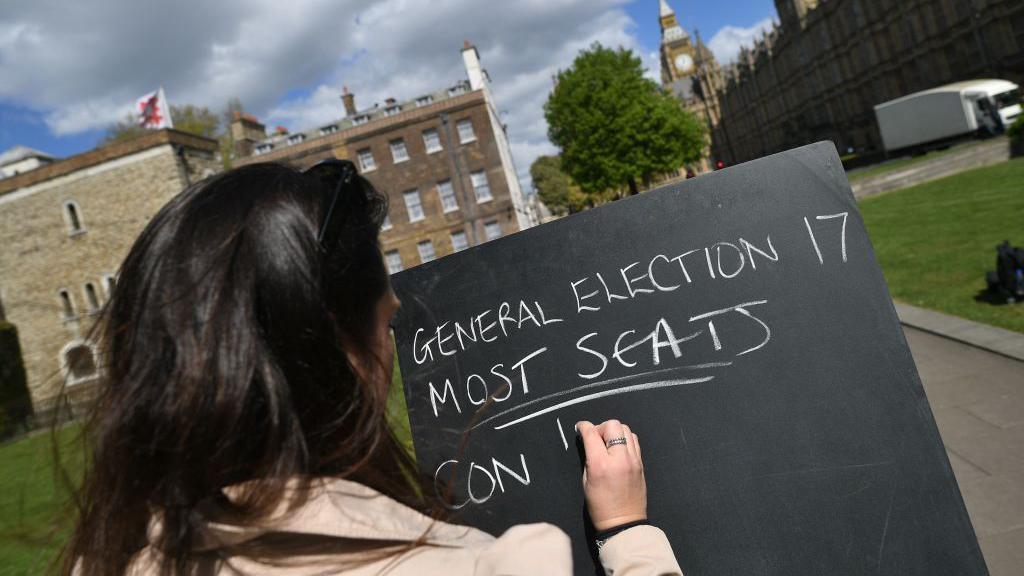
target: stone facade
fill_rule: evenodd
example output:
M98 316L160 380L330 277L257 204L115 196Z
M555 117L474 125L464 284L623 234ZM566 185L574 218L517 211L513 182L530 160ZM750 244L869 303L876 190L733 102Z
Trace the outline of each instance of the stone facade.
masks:
M463 53L469 79L451 87L404 102L386 101L385 106L359 111L355 106L354 96L346 90L343 96L346 118L312 130L254 140L251 134L262 129L251 116L239 115L232 126L239 155L250 149L253 154L236 161L236 165L267 161L283 162L303 169L329 157L353 160L365 177L389 200L389 220L381 235L385 255L393 272L438 257L463 249L532 226L539 221L533 206L525 201L515 173L504 128L497 120L498 116L475 48L467 44Z
M218 170L215 141L171 130L163 130L129 141L89 151L0 181L0 295L8 321L17 324L35 412L42 415L51 410L64 382L71 397L87 394L98 366L87 337L99 307L105 303L121 262L138 234L157 211L189 183Z
M742 52L737 63L727 70L724 86L716 95L724 118L713 133L715 154L734 164L822 139L833 140L841 152L880 153L882 146L872 106L907 94L956 81L990 77L1024 83L1024 1L1009 0L775 0L781 22L751 49Z

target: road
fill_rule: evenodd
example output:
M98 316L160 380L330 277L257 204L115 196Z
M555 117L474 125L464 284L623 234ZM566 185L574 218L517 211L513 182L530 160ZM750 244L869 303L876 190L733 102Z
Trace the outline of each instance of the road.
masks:
M950 152L897 169L854 181L851 185L855 197L861 198L884 192L908 187L947 176L970 169L993 164L1007 160L1009 156L1008 142L1006 137L999 137L987 141L966 143L958 145Z
M1024 363L916 329L905 327L905 332L985 558L992 576L1018 576L1024 573Z

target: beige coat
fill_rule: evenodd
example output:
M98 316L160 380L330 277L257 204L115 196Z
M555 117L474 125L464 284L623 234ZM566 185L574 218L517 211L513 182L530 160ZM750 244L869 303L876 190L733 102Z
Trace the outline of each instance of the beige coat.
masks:
M573 573L569 537L553 525L540 523L514 526L497 538L477 529L438 522L362 484L336 479L322 481L305 504L290 514L278 513L259 526L239 526L209 522L196 554L209 558L199 573L213 575L243 574L280 576L341 573L363 575L384 573L396 576L464 575L501 576L569 575ZM638 525L611 537L599 552L606 574L617 576L682 575L666 536L659 528ZM139 576L151 573L160 556L151 548L146 548L134 561L128 574ZM262 552L273 549L272 558L254 559L252 551L257 545ZM425 545L409 547L426 533ZM155 521L150 528L150 538L160 527ZM372 558L387 553L389 558Z

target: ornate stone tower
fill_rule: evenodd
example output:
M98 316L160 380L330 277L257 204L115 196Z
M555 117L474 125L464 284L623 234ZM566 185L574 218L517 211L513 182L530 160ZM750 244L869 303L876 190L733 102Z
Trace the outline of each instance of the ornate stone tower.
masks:
M696 51L687 33L682 29L677 20L674 12L665 0L660 0L659 16L661 31L661 69L662 85L669 86L682 79L691 77L696 71Z
M712 165L709 160L711 139L715 136L720 117L720 109L718 103L718 91L724 83L721 70L711 51L701 42L698 34L695 41L691 41L689 34L680 26L675 13L665 0L660 0L659 17L661 32L661 70L662 86L678 98L684 107L696 115L698 120L706 125L709 141L709 148L700 164L700 169L708 169Z

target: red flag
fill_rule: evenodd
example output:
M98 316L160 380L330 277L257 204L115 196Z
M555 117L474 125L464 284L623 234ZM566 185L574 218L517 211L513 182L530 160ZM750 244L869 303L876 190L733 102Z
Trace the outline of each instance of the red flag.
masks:
M140 127L153 129L173 128L173 123L171 119L169 107L162 87L161 88L138 99L136 103L135 112L135 117Z

